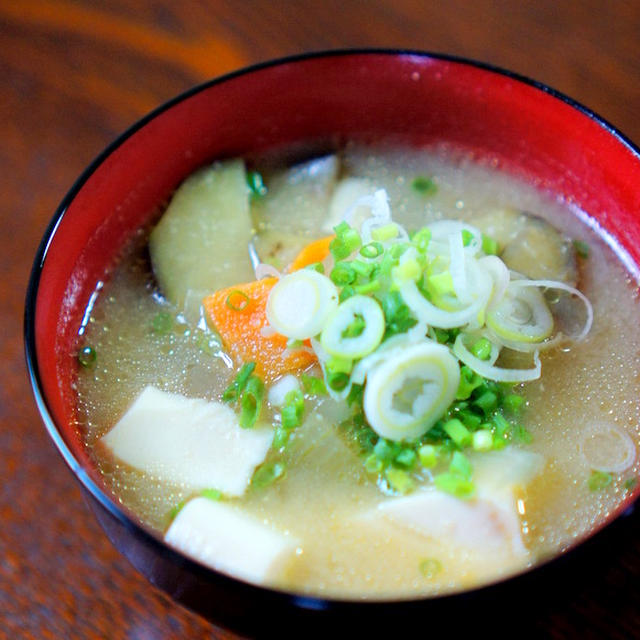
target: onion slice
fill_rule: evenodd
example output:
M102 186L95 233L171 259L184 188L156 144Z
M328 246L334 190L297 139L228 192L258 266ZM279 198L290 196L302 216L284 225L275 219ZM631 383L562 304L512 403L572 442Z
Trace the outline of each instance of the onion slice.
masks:
M442 416L453 401L460 382L460 369L457 361L446 347L437 343L426 340L407 349L395 349L368 373L364 394L363 406L368 423L378 435L395 441L418 438L429 430Z
M342 357L352 359L359 359L373 352L381 342L385 329L385 319L382 309L377 301L370 297L362 295L355 295L342 302L328 318L321 335L321 343L324 350L332 356ZM359 321L363 322L358 335L347 336L350 326Z
M338 306L338 292L336 287L330 279L314 270L308 269L302 269L282 277L270 292L266 307L266 315L270 326L283 335L298 340L306 339L316 335L321 332L328 317Z
M475 356L469 351L464 343L464 339L463 334L459 334L456 339L452 349L455 356L461 361L482 377L499 382L517 383L531 381L539 378L541 374L541 364L537 350L533 355L534 361L534 367L530 369L510 369L498 367L488 361L481 360Z

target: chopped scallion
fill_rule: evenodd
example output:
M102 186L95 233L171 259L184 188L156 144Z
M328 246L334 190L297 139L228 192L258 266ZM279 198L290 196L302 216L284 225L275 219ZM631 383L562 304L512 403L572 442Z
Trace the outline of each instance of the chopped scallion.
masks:
M428 558L421 561L419 565L419 571L425 578L430 579L434 577L442 571L442 565L440 561L435 558Z
M225 390L222 395L222 400L225 402L235 402L241 395L244 390L248 380L255 368L255 362L249 362L242 365L236 377L232 382Z
M264 488L270 485L277 480L286 477L286 468L285 463L274 461L263 464L255 471L251 482L253 487L260 488Z
M429 196L433 195L437 192L438 188L436 184L432 178L425 176L416 176L411 183L411 188L418 193L424 196Z
M209 499L216 501L222 500L223 494L219 490L212 488L208 488L202 490L200 495Z
M312 395L326 395L327 393L326 385L322 379L314 376L303 373L301 377L302 383L303 388L305 392Z
M256 376L250 376L247 382L241 398L241 411L239 423L242 428L252 428L255 424L261 412L264 386L261 380Z
M593 470L588 480L588 486L591 491L599 491L604 489L611 485L613 481L613 477L611 473L595 470Z
M460 420L453 418L445 423L443 427L444 430L455 443L457 446L464 447L471 443L471 435L469 431Z
M174 321L172 315L166 312L157 312L153 318L152 323L152 328L155 333L161 334L165 334L171 331Z
M580 240L574 240L573 243L574 248L579 257L586 259L588 258L590 253L590 249L589 245L585 242Z
M227 307L235 311L242 311L246 309L250 302L249 296L244 292L237 289L230 292L226 299L225 303Z
M360 249L360 253L363 257L371 259L379 257L384 252L383 245L379 242L374 241L364 246Z
M405 470L389 467L385 471L385 477L391 489L400 494L405 494L409 492L413 489L413 482L409 474Z
M262 176L259 172L255 171L248 171L246 177L247 184L249 188L251 197L256 198L261 198L267 194L267 188L264 183Z
M97 354L94 348L90 346L86 345L79 350L77 357L79 362L81 366L85 368L89 368L93 367L97 359Z

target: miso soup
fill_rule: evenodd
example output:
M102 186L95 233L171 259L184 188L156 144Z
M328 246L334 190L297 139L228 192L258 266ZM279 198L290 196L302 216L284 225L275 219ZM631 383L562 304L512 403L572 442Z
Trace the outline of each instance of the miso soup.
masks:
M594 528L628 496L637 480L640 404L640 327L636 276L625 270L617 248L608 244L586 224L589 215L502 172L499 166L444 149L424 151L348 146L334 153L284 165L276 158L226 160L201 169L178 188L163 214L138 233L100 285L78 340L78 425L108 488L139 520L198 561L243 579L298 592L344 598L404 598L460 591L512 575L560 553Z

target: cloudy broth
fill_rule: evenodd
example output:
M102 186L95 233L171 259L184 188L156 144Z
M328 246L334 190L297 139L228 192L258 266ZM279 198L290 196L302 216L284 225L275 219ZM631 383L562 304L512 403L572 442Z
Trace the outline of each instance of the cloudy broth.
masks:
M266 488L250 487L244 496L228 501L296 541L296 556L287 571L274 580L277 587L316 594L355 598L408 597L461 590L508 575L561 552L600 523L629 495L639 471L637 460L620 472L604 473L599 485L584 449L606 424L626 433L636 448L640 440L640 329L637 284L612 249L582 221L586 217L557 199L500 172L499 167L476 164L473 159L439 150L426 152L349 147L341 153L341 176L357 176L388 192L393 218L411 230L442 218L473 222L489 210L504 207L530 212L549 221L565 236L588 248L588 257L578 257L578 287L593 303L594 321L588 337L580 343L568 343L543 353L541 379L516 386L527 402L519 419L531 435L531 442L517 442L511 446L542 455L545 467L532 481L515 491L521 537L527 552L516 561L496 562L491 554L475 553L382 521L371 522L368 516L382 501L398 499L384 494L363 468L362 461L335 425L345 418L342 406L326 396L306 399L305 418L284 455L288 475ZM146 231L138 233L100 291L79 345L91 345L98 356L94 365L80 369L77 381L78 421L80 431L108 487L119 501L161 535L167 530L175 507L192 495L179 484L171 484L116 460L99 442L146 386L209 400L218 400L238 370L214 334L168 304L157 289L149 262ZM300 241L274 248L273 262L282 268L309 240L326 235L319 220L306 218L303 205L292 232ZM411 188L416 176L427 176L437 188L427 194ZM258 217L255 224L258 235L280 230ZM266 404L260 420L270 423L278 412Z

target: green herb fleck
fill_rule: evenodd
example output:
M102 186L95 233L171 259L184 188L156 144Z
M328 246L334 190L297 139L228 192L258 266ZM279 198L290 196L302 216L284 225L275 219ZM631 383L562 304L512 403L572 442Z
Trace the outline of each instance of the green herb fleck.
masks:
M172 315L166 312L157 312L153 318L152 323L152 328L155 333L162 334L167 334L172 330L174 321Z
M611 473L595 470L593 470L588 480L588 486L591 491L599 491L603 490L612 484L613 480L613 477Z
M85 368L90 368L94 366L96 362L97 358L97 354L94 348L90 346L86 345L80 349L77 355L77 358L81 366Z
M200 495L211 500L218 501L222 499L223 495L219 490L212 488L208 488L202 490Z
M419 193L424 196L431 196L437 193L438 189L437 185L431 177L423 176L416 176L411 183L411 188L415 191Z
M246 175L246 181L250 191L250 198L260 198L264 197L267 193L267 188L260 173L256 171L249 171Z
M590 246L586 242L579 240L574 240L573 243L574 248L578 256L584 259L588 259L590 252Z
M264 488L274 483L276 480L284 478L286 475L286 467L284 463L275 461L262 464L254 473L252 480L252 486L256 488Z
M419 571L425 578L430 579L434 578L442 569L442 565L440 561L434 558L428 558L421 561L419 565Z

